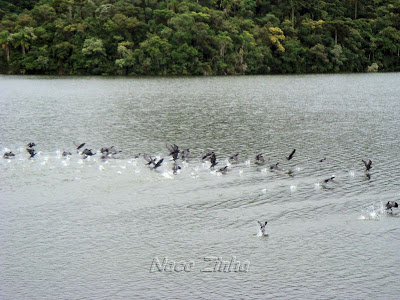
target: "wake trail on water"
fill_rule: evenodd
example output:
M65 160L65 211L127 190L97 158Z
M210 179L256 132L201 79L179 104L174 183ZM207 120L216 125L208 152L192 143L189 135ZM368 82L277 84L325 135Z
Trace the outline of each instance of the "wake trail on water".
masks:
M361 216L358 217L359 220L379 220L384 217L389 216L397 216L397 213L391 211L386 209L385 205L381 202L373 204L372 204L362 210Z

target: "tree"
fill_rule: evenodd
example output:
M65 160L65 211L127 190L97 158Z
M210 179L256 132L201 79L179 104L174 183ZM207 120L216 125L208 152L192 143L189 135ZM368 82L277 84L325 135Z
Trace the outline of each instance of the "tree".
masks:
M22 54L25 55L31 44L36 38L36 36L34 33L34 28L30 27L26 27L22 29L21 29L16 33L12 34L10 38L14 46L20 46L22 51Z
M5 30L0 33L0 42L1 46L4 51L6 55L7 62L11 61L10 60L11 45L12 39L10 33L6 30Z
M95 74L102 74L105 70L105 66L107 61L106 56L106 52L102 40L98 38L92 37L94 38L87 38L84 42L83 46L82 51L83 56L86 57L85 67L90 70Z

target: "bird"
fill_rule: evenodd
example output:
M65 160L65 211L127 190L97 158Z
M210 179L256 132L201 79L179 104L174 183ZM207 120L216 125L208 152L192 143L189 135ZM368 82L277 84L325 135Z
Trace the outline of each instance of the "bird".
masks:
M388 201L386 204L386 210L389 210L390 208L391 212L393 212L392 209L392 208L396 208L398 207L398 203L394 201Z
M176 144L170 145L166 144L166 146L170 153L169 152L169 156L170 154L175 162L178 158L179 154L180 153L179 148Z
M219 169L215 172L218 172L222 174L226 174L228 170L228 166L226 166L224 167Z
M163 158L161 159L156 163L155 164L153 168L151 169L156 169L161 166L162 163L164 159Z
M155 166L156 159L154 159L150 156L148 156L148 155L144 153L143 156L143 157L147 162L148 163L145 165L149 165L154 164Z
M270 166L270 170L272 170L281 171L282 169L281 167L280 169L279 162L275 164Z
M141 155L141 153L139 153L135 155L134 158L136 159L140 157Z
M293 149L293 150L288 157L286 157L287 160L291 160L293 157L296 151L296 149Z
M7 151L9 152L4 153L3 158L7 159L12 158L16 157L15 156L15 154L11 151Z
M122 152L123 151L117 150L113 147L115 146L110 146L112 147L105 147L101 148L100 152L104 155L101 156L102 159L109 158L114 158L114 154L115 155Z
M214 152L210 152L206 153L206 154L202 156L202 160L204 160L208 157L212 155Z
M334 180L335 178L334 174L333 176L332 176L329 178L324 180L323 183L327 183L331 182L338 183Z
M63 151L62 156L65 156L72 155L71 152Z
M237 153L232 155L231 155L228 160L229 160L230 163L234 164L239 162L239 157L238 159L239 153Z
M259 221L257 221L260 227L260 231L258 235L258 236L262 236L266 235L265 230L266 224L267 226L268 221L265 221L265 223L263 223Z
M266 162L265 158L264 158L262 153L261 153L257 155L256 154L255 163L255 164L260 165L264 165Z
M181 171L181 167L179 165L175 164L174 163L172 170L173 170L173 174L176 175L177 174L180 169Z
M78 144L74 142L73 142L77 150L81 149L86 143Z
M100 150L100 151L102 154L107 153L107 155L114 146L113 146L109 148L107 147L102 147Z
M362 161L364 164L367 172L368 171L372 168L372 162L371 160L367 160L369 161L367 162L363 160Z
M210 162L211 164L210 169L215 167L218 163L217 161L216 163L216 156L214 152L212 152L212 154L210 156Z
M323 162L326 161L326 158L322 158L324 159L320 159L319 162Z
M96 154L96 152L94 153L93 154L92 149L87 149L86 147L86 149L82 151L81 155L85 156L82 158L85 159L89 156L92 156Z
M28 149L29 148L32 148L37 145L33 142L31 142L27 144Z
M189 149L183 149L185 150L181 150L181 159L184 160L185 160L191 157L191 153Z
M32 158L37 154L33 148L28 148L26 149L29 154L30 154L30 158Z

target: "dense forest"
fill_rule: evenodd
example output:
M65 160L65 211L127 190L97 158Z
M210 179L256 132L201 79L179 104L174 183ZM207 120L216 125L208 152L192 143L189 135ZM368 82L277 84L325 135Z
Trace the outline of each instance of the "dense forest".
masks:
M167 75L200 75L351 72L378 71L400 71L400 0L186 0L180 1L172 0L0 0L0 42L2 49L0 60L0 73L20 74Z

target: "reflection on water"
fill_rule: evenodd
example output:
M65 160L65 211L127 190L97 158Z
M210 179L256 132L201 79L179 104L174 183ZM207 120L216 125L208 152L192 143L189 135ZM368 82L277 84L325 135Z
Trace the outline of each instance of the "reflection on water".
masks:
M382 203L399 200L398 182L400 167L397 157L400 131L399 125L400 77L396 74L364 74L358 75L221 77L199 78L154 78L30 77L0 76L0 150L11 149L17 156L13 159L0 159L0 299L40 298L210 298L308 297L395 298L399 293L399 212L387 213ZM207 257L251 262L248 272L200 272ZM122 150L117 159L101 160L99 154L83 160L76 152L73 142L86 142L86 146L95 150L112 145ZM190 272L148 272L155 257L176 262L194 261L196 267ZM175 143L192 151L193 158L180 164L181 169L175 176L165 143ZM229 166L230 172L224 175L209 169L209 163L199 158L208 151L215 151L219 167ZM135 158L137 153L146 153L165 160L158 170L149 170L143 157ZM30 160L24 145L33 140L36 144L37 156ZM257 221L267 219L266 237L257 237L259 227ZM262 166L254 165L255 155L262 152L268 163ZM373 160L372 170L365 174L363 160ZM229 164L228 157L239 152L239 164ZM279 162L283 171L271 171L269 166ZM295 147L296 153L290 162L285 159ZM73 152L70 158L61 157L63 150ZM338 183L322 183L333 175Z

